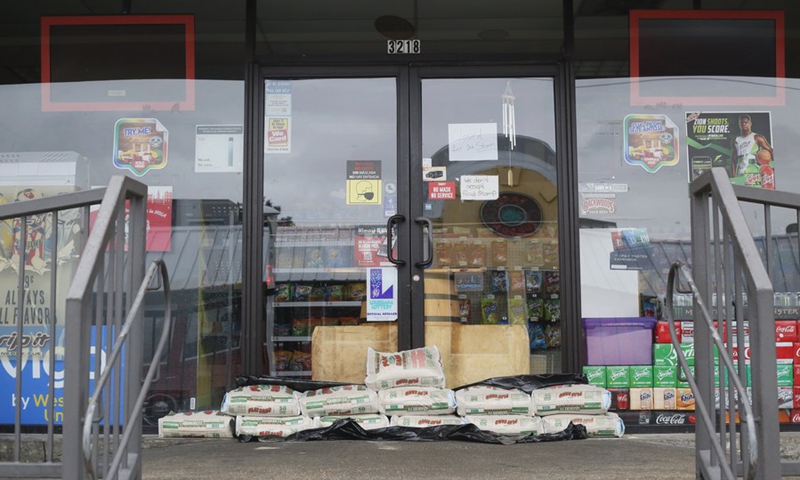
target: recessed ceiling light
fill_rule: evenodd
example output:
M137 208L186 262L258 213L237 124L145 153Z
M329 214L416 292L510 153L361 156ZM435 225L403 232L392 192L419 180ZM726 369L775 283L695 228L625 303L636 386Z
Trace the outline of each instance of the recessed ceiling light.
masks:
M403 40L412 38L416 33L416 28L412 23L405 19L394 15L386 15L377 18L374 22L375 29L384 36L390 39Z
M478 35L481 39L490 40L501 40L506 38L510 35L507 31L499 29L492 29L490 30L485 30L481 31Z

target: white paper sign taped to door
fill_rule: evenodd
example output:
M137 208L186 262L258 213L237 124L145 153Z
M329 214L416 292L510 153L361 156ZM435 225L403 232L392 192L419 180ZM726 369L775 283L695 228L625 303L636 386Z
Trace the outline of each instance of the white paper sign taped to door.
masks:
M460 178L460 192L461 200L496 200L499 196L499 179L497 175L462 175Z

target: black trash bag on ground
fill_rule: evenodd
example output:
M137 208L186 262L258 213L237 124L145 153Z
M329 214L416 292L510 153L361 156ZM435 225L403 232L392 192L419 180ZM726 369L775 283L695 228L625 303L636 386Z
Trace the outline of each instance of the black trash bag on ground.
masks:
M500 377L495 377L470 384L457 387L453 389L455 391L474 386L492 386L500 388L510 389L515 388L529 394L536 389L558 385L581 384L589 384L585 375L573 373L563 373L561 374L523 375Z
M498 444L532 443L583 439L588 438L585 426L570 423L566 429L560 432L548 434L517 436L499 434L481 430L473 424L451 425L446 425L418 428L395 426L370 430L365 430L354 420L347 418L341 418L328 427L300 431L285 438L277 437L259 437L258 441L310 441L343 440L400 441L420 441L425 442L454 440ZM247 442L255 438L250 436L239 436L239 442Z
M257 385L276 385L285 386L299 392L339 386L352 385L362 385L364 384L344 383L340 382L320 381L299 379L295 379L290 377L282 377L262 375L237 375L236 380L238 387Z

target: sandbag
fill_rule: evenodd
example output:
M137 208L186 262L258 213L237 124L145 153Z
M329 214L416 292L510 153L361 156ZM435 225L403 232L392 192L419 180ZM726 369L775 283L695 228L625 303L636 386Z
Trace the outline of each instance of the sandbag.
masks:
M474 425L483 431L487 431L502 435L539 435L545 433L542 424L542 420L540 417L519 415L471 415L465 417L466 421Z
M317 390L309 390L300 396L300 407L304 415L311 417L354 415L370 413L378 413L378 395L363 385L344 385L339 387L321 388Z
M208 410L197 412L171 412L165 416L158 419L158 435L162 438L232 438L233 434L230 423L233 418L216 410Z
M560 414L550 415L542 417L543 426L546 433L557 433L563 431L570 423L586 427L588 437L623 437L625 430L625 426L623 420L615 413L609 412L602 414Z
M368 347L366 370L367 374L365 381L367 387L377 390L406 386L422 386L444 388L445 384L445 377L440 354L436 345L412 350L390 353L377 351Z
M239 387L226 393L224 397L220 411L229 415L268 416L296 416L301 414L300 405L297 392L288 387L280 385L252 385Z
M397 387L379 391L378 396L380 412L387 415L432 414L451 414L455 412L456 402L453 391L448 389L425 387Z
M484 414L497 415L509 414L522 415L532 415L531 395L517 389L505 389L497 387L480 385L458 390L455 394L457 403L457 413L461 416Z
M462 417L455 415L404 415L402 416L393 416L390 420L390 426L396 426L414 428L425 428L442 425L460 425L466 423L466 420Z
M609 391L603 388L591 385L584 385L575 384L571 385L557 385L535 390L531 393L532 401L532 413L542 416L568 412L577 412L589 414L599 414L608 412L611 402L611 395Z
M334 416L318 416L313 419L315 428L324 428L329 427L338 421L346 418L353 421L365 430L371 430L389 427L389 420L385 415L379 414L364 414L362 415Z
M235 422L235 435L238 437L262 437L267 436L286 437L293 434L307 429L314 428L313 420L305 416L281 417L247 416L237 416Z

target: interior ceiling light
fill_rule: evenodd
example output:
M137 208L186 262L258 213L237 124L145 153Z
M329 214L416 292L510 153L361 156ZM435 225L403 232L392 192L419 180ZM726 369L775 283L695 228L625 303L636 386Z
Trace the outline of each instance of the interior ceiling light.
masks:
M377 31L384 36L390 39L397 40L404 40L413 38L416 33L416 28L412 23L405 19L394 15L386 15L378 17L374 22L374 25Z

